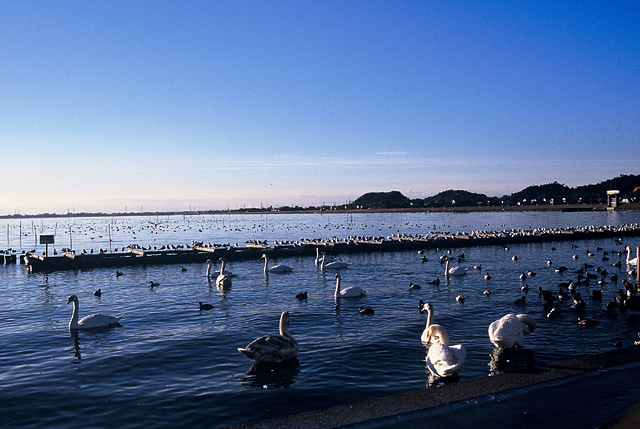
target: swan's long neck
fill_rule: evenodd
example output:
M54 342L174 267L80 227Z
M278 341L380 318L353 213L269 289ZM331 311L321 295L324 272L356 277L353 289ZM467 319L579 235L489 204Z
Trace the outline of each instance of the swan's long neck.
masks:
M334 296L339 298L340 294L341 280L340 276L336 276L336 284Z
M206 275L208 279L209 277L210 279L211 275L212 264L210 260L207 261L207 262L207 266Z
M628 245L627 248L627 254L626 263L629 264L630 262L631 249Z
M265 254L263 257L264 261L264 273L267 273L268 271L268 258Z
M292 338L293 338L289 332L288 329L288 319L289 321L288 314L286 314L286 313L281 316L279 325L279 329L280 335L285 336Z
M324 253L322 253L321 264L321 269L324 270L326 266L326 254Z
M317 267L320 261L320 252L318 247L316 247L316 253L315 264Z
M79 313L79 306L78 302L74 300L73 302L72 300L72 316L70 322L69 327L72 328L76 327L78 325Z
M447 257L445 264L445 276L449 277L449 260Z
M429 328L430 325L431 327L432 322L432 318L433 314L431 309L429 307L427 310L427 316L426 327L424 328Z
M224 259L221 259L221 262L220 275L224 274L225 268L226 263Z
M448 346L450 343L449 337L448 333L444 327L440 327L439 331L440 341L443 345Z

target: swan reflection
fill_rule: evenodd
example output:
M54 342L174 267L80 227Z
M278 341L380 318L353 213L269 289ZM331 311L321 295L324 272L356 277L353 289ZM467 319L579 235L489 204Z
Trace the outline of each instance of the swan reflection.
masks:
M300 366L298 358L294 357L285 361L277 363L263 362L253 364L242 379L242 385L250 387L255 387L267 389L286 388L295 383L295 378L300 372Z
M533 350L525 348L515 347L513 348L495 348L490 355L491 359L489 363L490 371L490 375L496 375L507 372L521 372L528 371L534 368L534 363Z
M79 338L78 331L76 330L72 330L71 332L70 330L70 335L73 341L74 355L76 359L76 360L72 361L72 363L80 363L81 357Z
M428 367L426 367L427 379L426 388L438 387L444 385L459 382L460 378L458 374L445 377L441 377L437 375L435 375L430 371Z

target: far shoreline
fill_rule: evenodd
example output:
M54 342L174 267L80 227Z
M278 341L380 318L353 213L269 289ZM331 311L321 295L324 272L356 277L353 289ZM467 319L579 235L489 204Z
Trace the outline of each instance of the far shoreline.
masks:
M567 204L563 205L531 205L509 206L426 207L422 208L401 208L349 209L342 208L320 209L316 208L299 210L289 209L249 209L194 211L165 211L143 212L116 212L112 213L94 212L86 212L59 214L55 213L0 215L0 219L66 218L73 217L127 217L136 216L140 217L159 216L169 216L180 215L184 216L213 215L268 215L291 214L346 214L351 213L355 214L378 213L472 213L477 212L481 213L494 212L580 212L607 211L607 206L603 204ZM624 203L612 211L640 211L640 203Z

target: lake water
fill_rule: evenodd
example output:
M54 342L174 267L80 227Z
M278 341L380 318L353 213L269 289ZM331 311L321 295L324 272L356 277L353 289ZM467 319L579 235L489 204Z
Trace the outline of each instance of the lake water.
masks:
M427 316L418 312L419 299L433 303L435 322L447 327L453 344L463 344L468 351L460 381L489 375L492 346L487 337L488 324L507 313L526 313L536 318L539 329L525 337L525 346L533 350L536 364L612 349L617 339L630 346L638 337L640 323L630 311L606 314L602 310L628 277L624 258L610 252L625 247L611 239L514 245L507 250L499 246L452 249L454 257L464 253L468 275L430 287L427 282L444 274L439 258L447 249L425 251L426 263L416 251L337 255L353 265L342 272L343 286L360 285L369 291L364 298L335 302L333 273L320 271L309 257L280 258L277 262L293 266L293 273L264 276L261 260L230 262L226 268L237 274L229 291L221 292L206 279L204 264L123 267L121 277L111 268L28 274L22 265L0 265L0 315L0 409L3 427L116 427L224 426L430 387L424 364L425 350L419 339ZM640 224L639 212L497 213L294 214L70 218L0 220L0 247L44 252L44 246L36 244L40 234L56 235L50 253L64 248L113 250L135 243L144 247L187 244L192 242L244 244L245 240L286 240L442 232ZM587 263L620 277L589 288L603 288L603 301L589 299L586 285L579 288L587 303L584 315L598 321L597 326L578 326L576 313L564 301L559 319L546 319L547 309L536 291L538 286L555 291L558 283L576 278L575 271ZM235 350L264 334L277 332L280 312L290 311L290 330L300 344L297 364L254 372L251 362ZM65 304L72 293L80 298L80 317L92 313L125 314L120 327L72 334L67 330L72 306ZM528 268L538 274L523 282L518 276ZM375 307L375 315L360 315L359 306ZM637 247L640 238L623 238L624 244ZM198 301L214 305L211 311L199 311ZM308 291L307 301L296 300L296 293ZM560 264L570 269L560 275L553 270ZM525 305L513 304L523 294L528 298ZM462 292L467 299L462 305L454 298ZM409 290L409 281L423 286L418 290ZM99 287L103 293L99 299L92 294ZM150 289L150 280L161 284ZM612 265L622 259L621 269ZM520 291L526 282L531 290ZM482 271L471 268L481 263Z

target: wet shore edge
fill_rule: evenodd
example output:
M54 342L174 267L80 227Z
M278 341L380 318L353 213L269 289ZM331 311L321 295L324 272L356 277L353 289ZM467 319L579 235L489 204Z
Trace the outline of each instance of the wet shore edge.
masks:
M640 420L640 394L626 394L629 389L640 390L640 346L632 346L592 355L586 355L571 359L547 364L522 372L506 373L442 385L421 390L402 393L386 397L231 426L236 429L283 428L377 427L401 427L409 425L416 427L443 427L444 419L448 419L458 426L472 425L470 421L460 419L472 419L474 425L483 422L497 424L509 414L503 407L509 407L507 398L511 395L518 396L517 391L537 391L538 399L528 393L531 408L538 408L539 414L548 414L552 422L560 423L563 415L562 409L569 409L572 398L580 403L579 407L585 407L592 427L620 428L637 427ZM632 388L624 387L620 382L604 379L601 374L616 373L632 384ZM611 399L588 405L589 400L594 401L599 394ZM604 391L613 388L626 389L623 394ZM577 417L566 411L573 423L577 423ZM590 376L587 387L579 380ZM504 402L502 410L497 410L500 402ZM564 385L563 390L558 390L558 385Z

